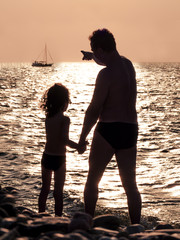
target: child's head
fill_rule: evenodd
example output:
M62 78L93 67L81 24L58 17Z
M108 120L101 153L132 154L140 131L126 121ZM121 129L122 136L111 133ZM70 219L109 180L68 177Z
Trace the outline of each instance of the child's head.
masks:
M43 96L41 102L41 107L46 113L48 117L51 117L58 113L59 111L63 111L64 112L67 108L69 101L70 103L69 93L68 89L66 87L59 83L56 83L46 91Z

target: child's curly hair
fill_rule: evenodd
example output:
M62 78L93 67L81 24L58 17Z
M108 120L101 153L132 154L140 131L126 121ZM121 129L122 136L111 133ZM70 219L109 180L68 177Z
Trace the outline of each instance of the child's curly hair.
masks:
M41 100L40 107L45 111L47 116L50 117L54 116L56 114L61 110L64 111L65 106L70 102L69 94L69 90L63 85L59 83L55 83L54 85L47 90L45 92Z

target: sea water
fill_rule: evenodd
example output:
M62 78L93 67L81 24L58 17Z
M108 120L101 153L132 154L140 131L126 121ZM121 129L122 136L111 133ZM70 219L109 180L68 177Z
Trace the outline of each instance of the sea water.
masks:
M70 137L73 141L78 141L86 108L91 100L97 74L102 67L90 62L62 62L46 68L33 67L28 63L18 63L0 64L0 179L2 187L11 186L18 190L17 204L37 211L37 201L41 186L41 171L40 162L45 143L44 114L39 107L39 102L44 91L54 83L59 82L65 85L70 91L71 102L66 113L71 118ZM180 137L179 133L180 119L179 109L180 89L180 63L133 63L136 71L138 93L137 98L137 106L139 126L137 163L137 183L142 196L142 214L144 218L152 217L171 223L179 223L180 209ZM93 128L88 137L89 144L85 153L80 155L73 149L67 148L67 171L64 192L64 215L70 215L76 211L83 210L83 191L87 176L89 150L93 132ZM97 205L97 214L110 213L119 215L127 213L127 200L119 177L117 165L114 156L106 169L99 187L99 199ZM47 203L47 212L54 213L53 189L53 185Z

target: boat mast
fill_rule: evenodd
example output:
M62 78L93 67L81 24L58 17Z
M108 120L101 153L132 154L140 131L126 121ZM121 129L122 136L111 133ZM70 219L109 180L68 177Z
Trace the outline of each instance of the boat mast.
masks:
M47 64L47 47L45 43L45 60Z

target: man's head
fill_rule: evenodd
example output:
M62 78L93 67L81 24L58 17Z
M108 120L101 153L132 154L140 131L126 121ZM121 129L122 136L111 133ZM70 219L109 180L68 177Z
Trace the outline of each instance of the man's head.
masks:
M95 51L99 48L106 52L111 52L115 50L116 50L116 43L113 35L109 30L105 29L99 29L95 31L89 37L90 42L92 51L94 52Z

